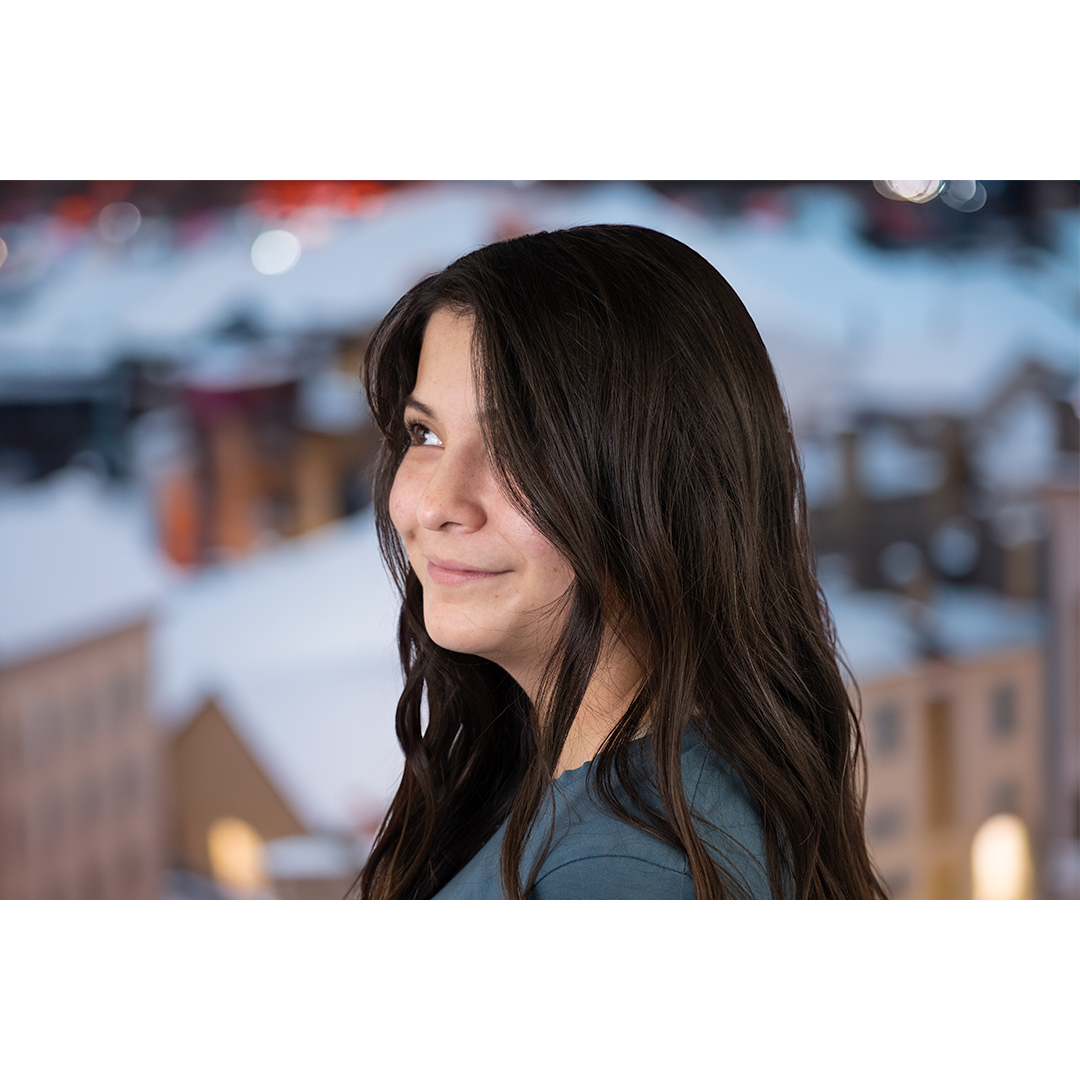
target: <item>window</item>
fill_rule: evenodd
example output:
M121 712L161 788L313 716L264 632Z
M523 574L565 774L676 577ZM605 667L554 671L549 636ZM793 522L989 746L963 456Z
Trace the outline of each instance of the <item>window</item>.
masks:
M1013 734L1017 726L1016 692L1013 684L1004 684L995 688L991 695L991 730L993 735L998 738L1008 738Z
M82 781L79 791L79 824L85 830L96 824L102 816L103 802L101 786L96 776L87 776Z
M121 807L130 807L138 802L142 791L142 776L138 761L129 759L116 768L113 775L115 803Z
M135 718L137 699L137 684L135 674L129 670L125 669L116 673L113 677L112 688L114 721L119 728L125 726Z
M23 758L22 732L17 716L12 716L9 721L0 728L0 739L3 743L0 747L0 771L13 774L19 771Z
M925 716L927 757L926 762L926 822L932 827L944 827L952 823L953 784L952 765L952 720L950 702L944 699L937 699L927 703Z
M894 806L875 813L871 818L869 823L870 839L875 842L881 842L892 838L902 832L904 824L904 816L902 811Z
M128 897L133 897L137 895L143 880L144 858L141 848L133 844L127 844L121 856L118 867L118 871L120 887L124 895Z
M1015 780L1000 780L993 788L990 801L990 810L992 814L1015 814L1018 808L1019 798L1019 786Z
M884 877L887 890L892 898L901 899L905 897L910 890L911 882L911 874L907 869L901 868L896 870L885 873Z
M97 724L97 718L95 704L92 694L84 693L78 700L75 707L76 715L76 734L78 743L83 746L93 738Z
M51 843L59 840L64 832L66 824L66 817L64 804L59 794L54 791L46 797L40 808L42 830L47 842Z
M873 713L871 730L872 748L875 754L883 757L894 753L901 746L901 713L899 708L894 702L880 704Z

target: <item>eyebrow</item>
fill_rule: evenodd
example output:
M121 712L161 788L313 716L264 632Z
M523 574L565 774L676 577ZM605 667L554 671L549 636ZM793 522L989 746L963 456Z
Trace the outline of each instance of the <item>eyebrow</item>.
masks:
M437 419L437 415L435 411L410 395L405 400L403 404L403 410L411 408L419 412L426 417L433 420Z

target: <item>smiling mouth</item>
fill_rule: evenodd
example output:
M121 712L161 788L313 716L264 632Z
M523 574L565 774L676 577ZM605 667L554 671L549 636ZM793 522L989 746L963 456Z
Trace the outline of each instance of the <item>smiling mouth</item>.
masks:
M469 567L458 563L439 563L428 558L428 573L432 581L439 584L455 585L481 581L496 578L510 571L492 571Z

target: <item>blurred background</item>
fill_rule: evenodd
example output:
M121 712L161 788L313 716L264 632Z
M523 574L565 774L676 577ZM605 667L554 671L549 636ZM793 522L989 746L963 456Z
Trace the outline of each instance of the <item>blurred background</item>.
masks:
M869 759L868 840L895 898L1080 897L1080 424L1080 189L1075 181L676 182L612 183L186 182L0 182L0 898L340 898L362 864L402 766L392 723L400 679L393 640L397 606L377 556L366 473L377 443L356 374L369 333L396 299L419 278L480 244L534 230L605 221L645 224L686 241L725 274L758 324L783 384L801 449L819 570L860 696Z

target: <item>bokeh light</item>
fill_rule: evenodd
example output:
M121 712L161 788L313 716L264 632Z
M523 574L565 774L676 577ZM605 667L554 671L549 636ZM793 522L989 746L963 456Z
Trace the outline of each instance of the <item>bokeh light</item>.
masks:
M251 250L251 260L256 270L267 275L275 275L283 273L295 266L301 255L301 244L296 235L287 230L275 229L260 234L253 243Z
M6 259L8 251L7 246L3 239L0 237L0 267L2 267Z
M944 181L940 180L886 180L873 182L876 190L892 198L918 203L924 203L932 201L941 191Z
M973 180L949 180L942 194L942 201L952 208L967 213L973 212L982 208L986 204L987 193L981 182Z
M1013 814L997 814L984 822L976 834L971 849L973 900L1014 900L1030 898L1032 889L1032 861L1027 829L1022 820Z
M923 568L923 556L918 547L909 541L895 541L887 546L880 555L881 570L887 579L898 586L903 586L915 580Z
M966 203L974 199L979 186L976 180L948 180L941 195L942 201L954 209L959 209Z
M213 875L216 880L227 887L244 892L251 892L265 888L267 883L265 848L262 839L256 830L244 820L233 817L215 819L208 832L207 845Z
M101 234L106 240L115 243L121 243L130 239L135 235L141 225L141 213L135 205L129 202L114 202L105 206L98 215L98 227Z

